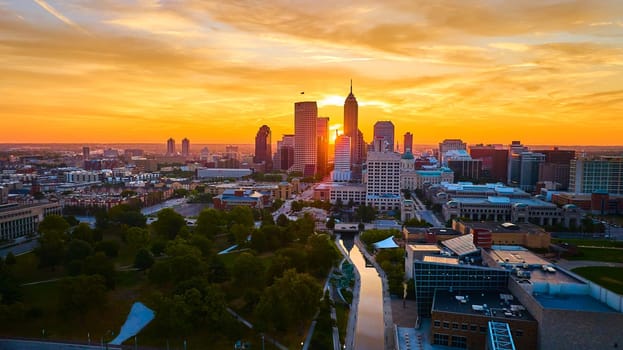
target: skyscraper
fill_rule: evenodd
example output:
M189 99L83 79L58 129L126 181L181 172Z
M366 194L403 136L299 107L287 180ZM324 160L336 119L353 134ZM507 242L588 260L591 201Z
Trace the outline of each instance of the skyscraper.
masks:
M329 135L329 117L319 117L317 120L317 173L323 175L323 176L327 173L328 161Z
M255 148L254 163L264 163L264 170L268 172L273 169L272 168L271 129L266 125L262 125L258 131L256 135L255 142Z
M373 140L375 145L380 144L381 149L377 151L385 152L383 151L394 152L394 124L390 121L377 121L374 126L374 136Z
M284 134L281 141L277 141L277 151L273 160L273 163L275 167L281 170L287 170L294 165L294 148L295 136L292 134Z
M477 145L471 145L469 148L469 152L472 158L482 160L482 165L483 177L485 177L487 181L507 182L508 178L508 158L509 154L508 149L504 148L504 146L500 144L496 145L484 145L481 144Z
M83 160L89 160L90 156L90 148L88 146L84 146L83 149Z
M292 170L303 172L303 176L314 176L316 172L317 160L317 105L315 101L295 102L295 134L294 157L294 164Z
M182 156L187 157L190 155L190 143L189 139L185 138L182 141Z
M527 147L523 146L520 141L512 141L512 144L510 145L508 161L508 175L507 184L513 186L518 186L520 181L521 165L521 153L529 151Z
M336 138L335 142L335 146L334 169L332 173L332 181L347 181L351 180L351 141L349 137L345 135L341 135Z
M530 152L522 152L520 155L520 165L519 182L519 186L522 190L530 192L535 190L535 186L538 180L539 170L539 165L545 162L545 155L540 153Z
M167 141L167 153L165 153L169 156L171 156L175 155L176 152L175 147L175 141L173 138L169 138Z
M570 178L569 190L575 193L594 193L623 194L623 156L601 156L596 158L579 157L571 161Z
M404 140L403 142L404 152L410 151L413 152L413 134L410 132L408 132L404 134Z
M350 92L345 101L344 106L344 135L350 137L351 143L351 160L352 164L359 164L361 161L360 155L358 151L360 148L358 144L358 104L356 99L352 91L352 79L351 81L350 88Z

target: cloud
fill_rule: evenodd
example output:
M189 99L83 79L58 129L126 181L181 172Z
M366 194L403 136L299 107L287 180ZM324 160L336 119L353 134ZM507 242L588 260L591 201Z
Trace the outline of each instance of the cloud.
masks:
M76 29L84 34L90 35L90 33L80 26L68 18L53 7L44 0L33 0L34 2L48 12L61 21L70 26Z

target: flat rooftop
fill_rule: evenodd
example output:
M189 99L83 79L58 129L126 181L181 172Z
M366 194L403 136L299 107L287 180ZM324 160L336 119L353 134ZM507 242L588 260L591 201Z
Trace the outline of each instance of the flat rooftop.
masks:
M539 267L542 265L550 265L550 263L540 257L529 251L524 249L518 250L502 250L492 249L488 252L494 260L501 264L505 263L512 265L519 265L526 264Z
M479 292L453 292L437 290L433 301L432 312L448 312L462 314L477 315L489 318L496 319L510 320L514 319L525 320L534 320L533 318L521 303L507 290Z
M546 232L542 227L529 223L515 223L508 225L504 225L507 223L499 222L488 222L474 221L472 222L462 222L464 225L473 229L484 229L492 232L493 233L539 233Z
M543 307L552 309L575 310L597 312L618 312L607 305L599 301L588 295L561 295L537 294L533 296Z
M556 207L556 205L551 203L535 199L527 198L512 198L500 196L490 196L486 198L472 197L453 197L451 201L466 204L503 204L505 203L510 205L522 203L532 207Z
M432 262L436 263L449 264L458 265L459 263L458 259L456 258L447 257L432 255L427 255L423 257L423 261L426 262Z
M416 245L411 244L409 245L408 245L411 250L416 251L439 252L441 249L435 244L414 244Z

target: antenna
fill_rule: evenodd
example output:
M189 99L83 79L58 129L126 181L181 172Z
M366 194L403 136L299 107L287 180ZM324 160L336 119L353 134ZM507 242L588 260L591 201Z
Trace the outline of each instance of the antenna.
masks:
M352 95L352 79L350 79L350 92Z

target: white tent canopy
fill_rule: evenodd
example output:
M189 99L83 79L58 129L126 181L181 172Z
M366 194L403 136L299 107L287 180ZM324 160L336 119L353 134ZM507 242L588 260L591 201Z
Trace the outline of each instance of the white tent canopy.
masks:
M373 244L376 249L382 249L397 248L399 247L394 241L392 236L389 237L381 241L377 242Z

